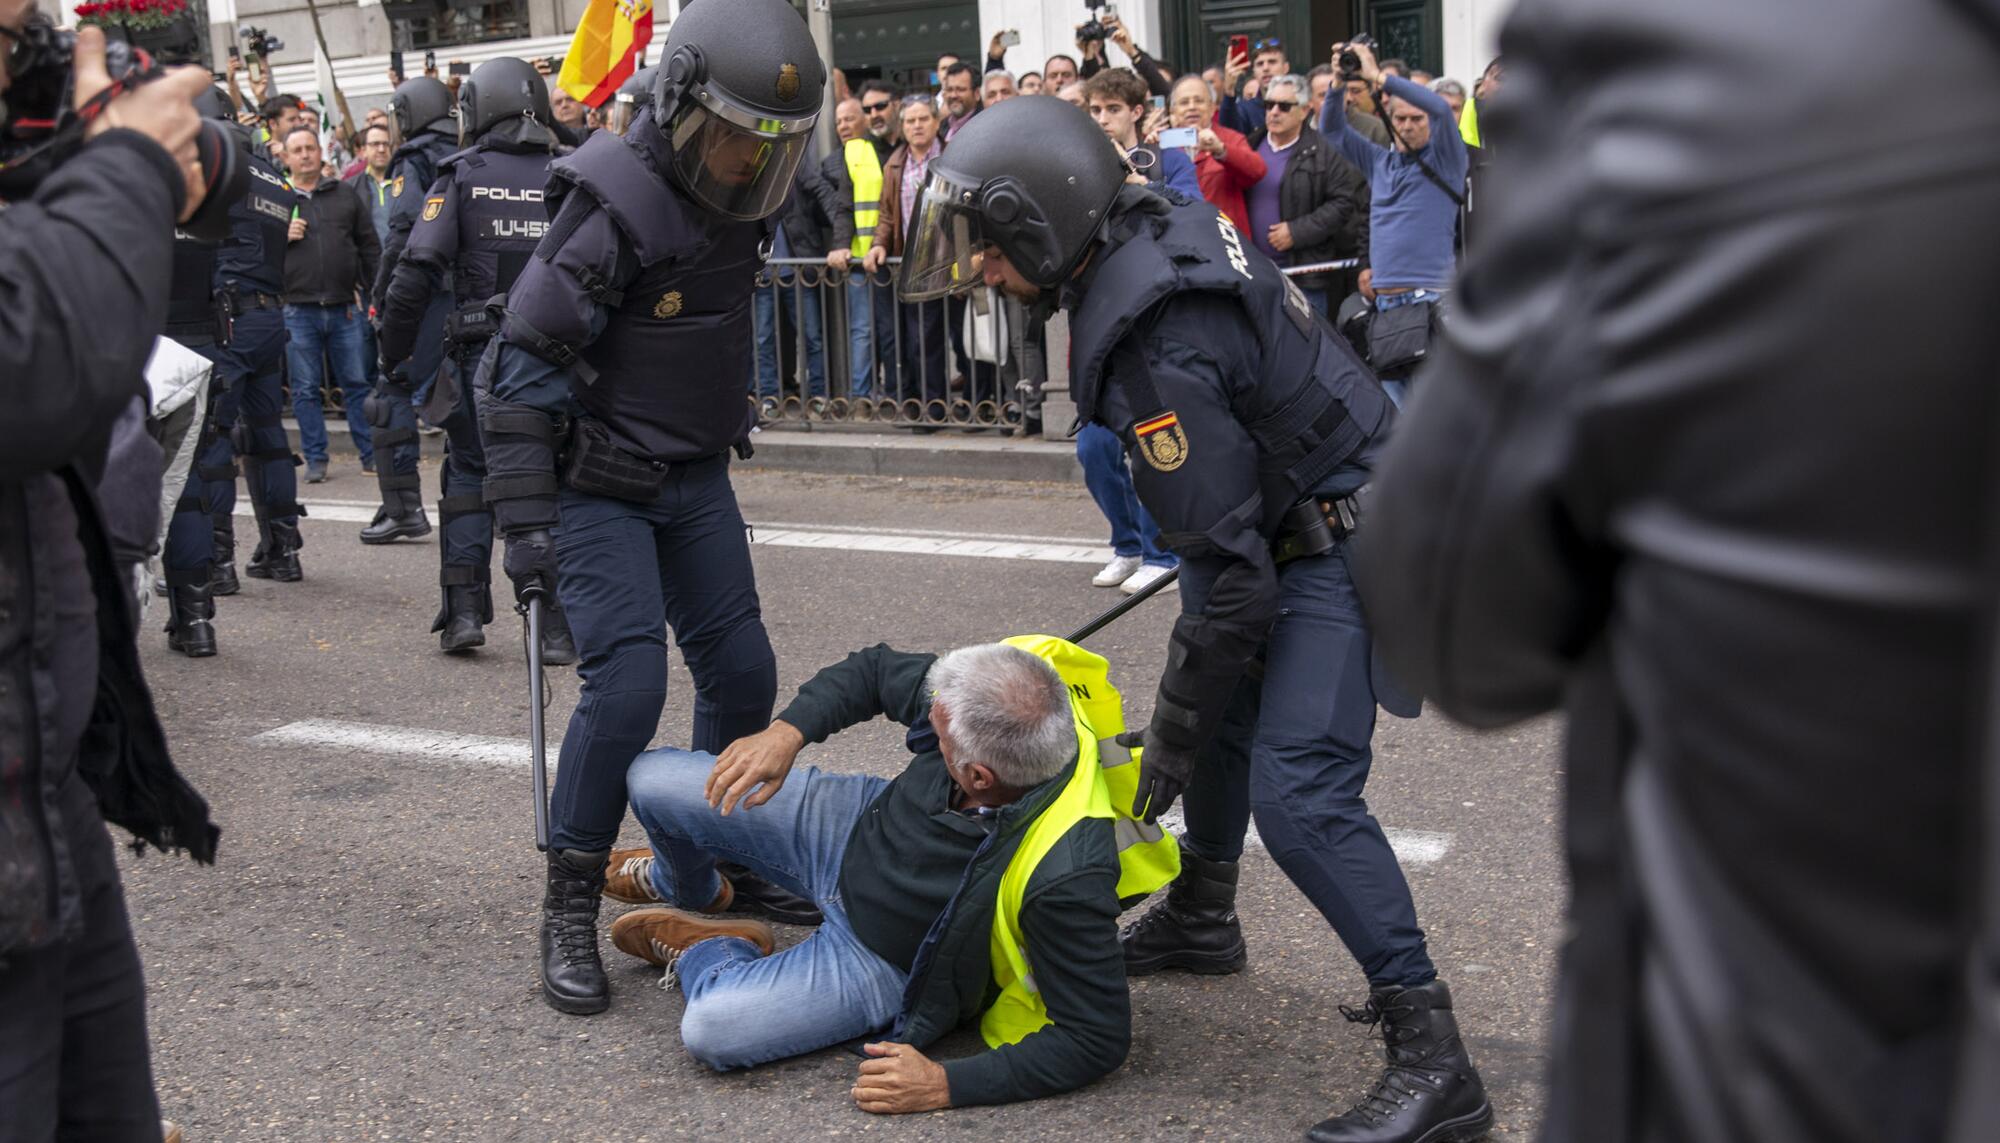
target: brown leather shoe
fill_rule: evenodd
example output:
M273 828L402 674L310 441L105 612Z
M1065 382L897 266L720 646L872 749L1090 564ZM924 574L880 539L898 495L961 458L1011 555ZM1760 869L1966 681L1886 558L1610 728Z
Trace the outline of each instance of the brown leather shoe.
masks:
M610 930L614 945L621 951L662 967L670 967L682 952L698 941L720 937L737 937L756 944L763 955L769 955L776 947L773 929L762 921L738 917L719 918L669 907L636 909L618 918Z
M649 846L612 851L608 864L603 895L612 900L629 905L656 905L664 903L655 890L650 871L655 857ZM717 915L729 909L734 899L733 885L725 876L721 881L721 890L713 902L698 911Z
M161 1122L161 1128L163 1143L183 1143L184 1137L181 1128L172 1122L164 1119Z

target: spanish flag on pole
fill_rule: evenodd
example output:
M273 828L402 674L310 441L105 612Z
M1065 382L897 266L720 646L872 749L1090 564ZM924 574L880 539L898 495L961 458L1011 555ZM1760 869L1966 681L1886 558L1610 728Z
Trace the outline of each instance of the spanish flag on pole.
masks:
M592 107L601 106L634 73L652 36L654 0L590 0L559 73L558 85L573 97Z

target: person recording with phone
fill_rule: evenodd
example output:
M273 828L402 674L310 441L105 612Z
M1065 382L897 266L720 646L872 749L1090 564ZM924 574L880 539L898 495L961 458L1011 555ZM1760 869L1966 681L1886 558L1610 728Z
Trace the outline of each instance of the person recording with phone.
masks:
M137 659L130 580L112 557L107 512L133 507L99 499L113 424L142 415L147 391L142 369L167 318L176 221L191 224L205 202L225 203L228 190L210 191L208 171L224 169L220 136L205 129L192 100L210 84L205 70L189 68L113 81L102 31L60 32L26 0L0 0L0 204L0 377L0 583L0 852L7 855L0 883L0 1134L5 1139L159 1137L161 1128L149 1057L142 972L105 823L112 820L152 844L212 862L217 835L205 804L175 771Z

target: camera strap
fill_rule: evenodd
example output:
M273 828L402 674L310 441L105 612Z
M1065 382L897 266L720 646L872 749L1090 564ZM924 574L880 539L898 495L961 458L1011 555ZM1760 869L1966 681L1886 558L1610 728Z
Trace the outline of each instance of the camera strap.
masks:
M1451 198L1458 207L1463 208L1466 204L1465 196L1451 187L1425 162L1418 151L1405 152L1428 179Z

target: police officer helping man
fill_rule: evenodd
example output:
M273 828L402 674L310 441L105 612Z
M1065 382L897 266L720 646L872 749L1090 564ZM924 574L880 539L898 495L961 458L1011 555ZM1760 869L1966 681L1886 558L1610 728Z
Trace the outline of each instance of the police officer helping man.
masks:
M381 302L379 344L384 376L392 376L419 352L417 342L448 274L455 305L444 326L455 368L439 373L429 406L445 411L432 417L448 438L439 510L441 604L432 628L446 652L466 652L485 643L483 627L493 616L489 583L493 534L492 519L482 497L485 460L470 383L478 358L497 323L489 307L501 301L548 228L542 193L556 141L546 83L529 63L510 57L482 63L459 89L461 140L470 145L440 162L440 174L422 195L422 205ZM572 663L576 655L559 608L549 607L541 629L545 663Z
M655 734L665 701L670 627L695 680L692 749L712 754L768 725L776 692L776 663L761 617L745 527L728 478L729 452L746 446L750 429L751 293L767 241L817 117L826 76L805 22L784 0L691 5L672 23L651 107L639 112L623 136L601 131L550 169L550 229L511 289L502 323L480 361L478 383L487 468L484 495L508 541L504 566L521 602L559 592L580 652L581 695L563 743L551 809L548 877L540 941L543 990L550 1005L572 1014L603 1011L610 1000L595 933L600 890L626 805L626 770ZM817 921L814 906L741 870L729 870L736 907L791 921Z
M445 322L453 310L452 292L438 289L432 296L408 348L409 357L380 372L375 390L365 404L376 452L376 470L382 502L374 519L358 535L364 544L382 544L429 534L431 527L421 501L420 448L414 405L415 393L436 378L443 359ZM371 296L380 308L442 161L459 148L451 91L434 77L420 76L401 83L391 96L391 110L403 142L396 152L389 171L389 227Z
M898 287L907 300L932 299L985 283L1024 301L1069 311L1072 329L1072 385L1081 418L1111 427L1132 451L1137 492L1182 560L1183 604L1142 751L1138 812L1152 820L1188 789L1182 876L1127 938L1128 971L1146 971L1189 958L1206 971L1235 971L1244 956L1232 913L1237 861L1252 812L1273 858L1327 919L1366 972L1372 997L1351 1019L1381 1024L1389 1065L1371 1092L1348 1112L1314 1126L1307 1138L1328 1143L1438 1143L1479 1138L1493 1113L1459 1036L1449 992L1429 960L1406 881L1363 797L1377 700L1368 634L1350 576L1343 541L1358 519L1357 500L1394 415L1376 380L1268 258L1248 246L1228 220L1207 204L1176 205L1125 180L1128 168L1088 116L1056 99L1015 99L977 116L928 172ZM1173 930L1221 923L1232 947L1212 949Z

